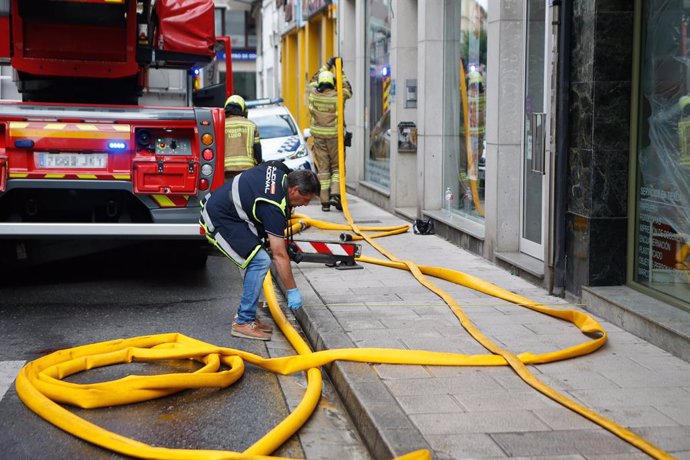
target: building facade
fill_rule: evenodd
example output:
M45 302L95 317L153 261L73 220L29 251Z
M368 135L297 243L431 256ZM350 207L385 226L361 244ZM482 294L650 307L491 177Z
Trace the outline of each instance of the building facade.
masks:
M515 0L379 0L326 2L277 0L277 17L283 16L281 60L283 96L303 127L308 127L303 94L309 77L331 53L341 56L354 93L345 110L346 129L354 133L353 147L347 150L347 186L359 196L410 219L433 218L437 233L482 256L511 269L556 294L580 298L583 287L625 285L686 311L690 307L690 90L687 82L689 10L683 1L638 0L634 2Z
M686 0L636 0L632 2L535 0L269 0L259 1L217 0L216 31L232 36L235 89L247 98L282 96L303 129L309 127L305 96L308 80L330 56L340 56L355 93L344 109L347 128L354 136L346 157L348 188L358 196L410 219L431 218L439 234L467 249L508 268L557 294L577 299L595 287L625 286L684 312L690 311L690 87L688 30L690 10ZM186 104L187 74L152 72L142 103ZM0 99L18 99L9 66L0 64Z

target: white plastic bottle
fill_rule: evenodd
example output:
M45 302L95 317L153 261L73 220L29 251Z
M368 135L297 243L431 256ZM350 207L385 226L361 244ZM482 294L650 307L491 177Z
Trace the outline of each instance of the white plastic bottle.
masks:
M451 210L453 198L454 198L453 193L450 186L448 186L445 191L444 196L445 203L444 206L444 212L446 216L452 218L452 214Z

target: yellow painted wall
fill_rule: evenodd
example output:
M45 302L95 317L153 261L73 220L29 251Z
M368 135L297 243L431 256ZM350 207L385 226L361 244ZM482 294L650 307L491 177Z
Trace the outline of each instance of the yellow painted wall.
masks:
M302 27L292 30L282 37L282 61L281 65L282 79L282 94L285 104L295 117L301 130L309 127L310 122L308 110L306 104L306 91L310 77L332 56L336 56L336 30L335 5L331 5L320 14L315 15Z

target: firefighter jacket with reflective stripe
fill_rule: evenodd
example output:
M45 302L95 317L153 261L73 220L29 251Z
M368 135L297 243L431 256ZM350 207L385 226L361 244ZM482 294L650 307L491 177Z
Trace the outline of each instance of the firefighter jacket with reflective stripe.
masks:
M226 119L225 128L225 150L224 171L243 171L252 167L261 162L260 143L259 131L256 125L250 120L242 116L236 115L228 115Z
M331 138L337 137L338 132L337 103L337 89L327 89L319 92L317 83L318 73L310 83L308 91L308 106L311 116L311 124L310 129L311 135L316 137ZM344 100L349 99L352 95L351 87L344 73L343 74L343 96ZM322 68L319 72L326 69Z
M287 197L287 174L290 170L282 162L268 161L241 173L213 192L204 203L200 222L205 229L209 238L224 254L230 257L241 267L245 267L257 252L263 247L262 242L270 233L283 238L286 227Z

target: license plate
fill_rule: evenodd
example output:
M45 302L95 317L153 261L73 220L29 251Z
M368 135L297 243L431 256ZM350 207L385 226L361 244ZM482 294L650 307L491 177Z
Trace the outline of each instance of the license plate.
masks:
M44 168L48 169L52 168L73 169L105 169L107 166L108 153L93 153L89 154L75 153L37 153L36 166L39 168Z

